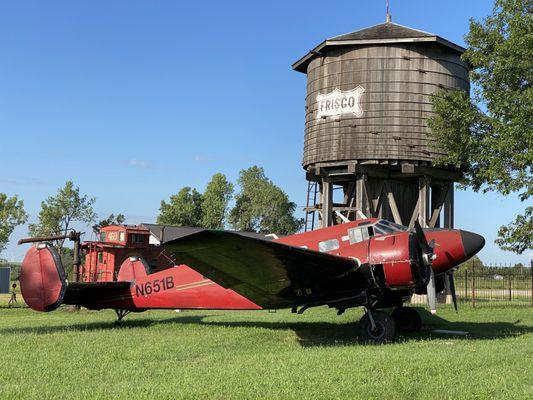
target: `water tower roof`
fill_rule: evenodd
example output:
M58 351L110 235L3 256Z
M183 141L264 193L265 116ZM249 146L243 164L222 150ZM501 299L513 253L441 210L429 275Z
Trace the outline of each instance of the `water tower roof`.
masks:
M434 34L411 28L391 22L387 22L365 28L352 32L344 34L328 39L332 41L353 40L392 39L407 38L430 37L436 36Z
M324 54L327 48L334 46L346 46L369 45L397 43L407 43L434 42L447 47L451 50L460 53L464 53L465 49L437 35L390 22L387 22L330 38L324 41L317 46L306 55L292 65L293 69L300 72L306 73L308 63L316 56Z

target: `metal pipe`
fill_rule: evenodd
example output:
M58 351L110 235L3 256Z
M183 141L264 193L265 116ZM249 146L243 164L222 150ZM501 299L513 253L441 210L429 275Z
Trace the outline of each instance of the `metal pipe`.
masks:
M73 231L66 235L46 236L34 237L21 239L18 241L18 245L24 244L27 243L44 242L49 241L66 239L75 240L75 237L77 232Z

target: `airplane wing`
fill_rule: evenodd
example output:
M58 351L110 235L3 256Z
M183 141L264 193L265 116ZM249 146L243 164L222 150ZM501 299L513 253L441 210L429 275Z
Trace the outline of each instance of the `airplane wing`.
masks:
M223 287L231 289L264 308L277 308L291 306L298 304L325 304L331 300L345 298L370 286L361 268L351 259L265 240L234 232L210 230L204 230L164 243L166 250L176 261L187 265Z

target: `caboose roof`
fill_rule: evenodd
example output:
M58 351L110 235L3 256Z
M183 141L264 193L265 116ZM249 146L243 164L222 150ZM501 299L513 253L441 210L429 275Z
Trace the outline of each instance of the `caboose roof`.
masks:
M183 226L162 225L158 224L142 223L141 226L147 228L157 241L164 243L177 239L185 237L204 230L204 228ZM235 233L243 236L252 237L265 240L272 240L272 237L261 233L233 231Z
M292 65L293 69L303 73L307 73L307 65L315 56L324 54L326 49L336 46L349 46L397 43L422 43L433 42L444 46L455 52L462 53L466 50L464 48L434 34L411 28L391 22L386 22L380 24L330 38L322 42L307 54Z

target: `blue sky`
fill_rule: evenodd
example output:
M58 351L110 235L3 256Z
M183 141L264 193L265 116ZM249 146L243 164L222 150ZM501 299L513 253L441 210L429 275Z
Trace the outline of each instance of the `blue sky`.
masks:
M213 173L224 172L234 182L240 169L256 164L264 167L268 176L288 193L292 200L303 206L305 202L306 181L301 165L303 142L305 75L292 71L290 65L325 38L383 22L385 17L385 1L249 1L5 1L0 4L0 192L20 195L24 200L31 220L35 220L41 201L71 178L86 193L97 198L96 210L101 216L119 212L126 214L128 223L151 222L156 218L160 202L184 185L203 189ZM454 1L392 0L393 22L435 33L462 45L470 17L481 18L490 12L492 1ZM486 261L508 263L528 260L531 255L518 256L500 251L493 243L497 227L513 219L525 207L516 198L462 191L456 194L456 226L481 233L487 238L487 245L480 255ZM25 250L12 244L1 256L19 261ZM27 227L19 227L12 237L12 242L27 233Z

